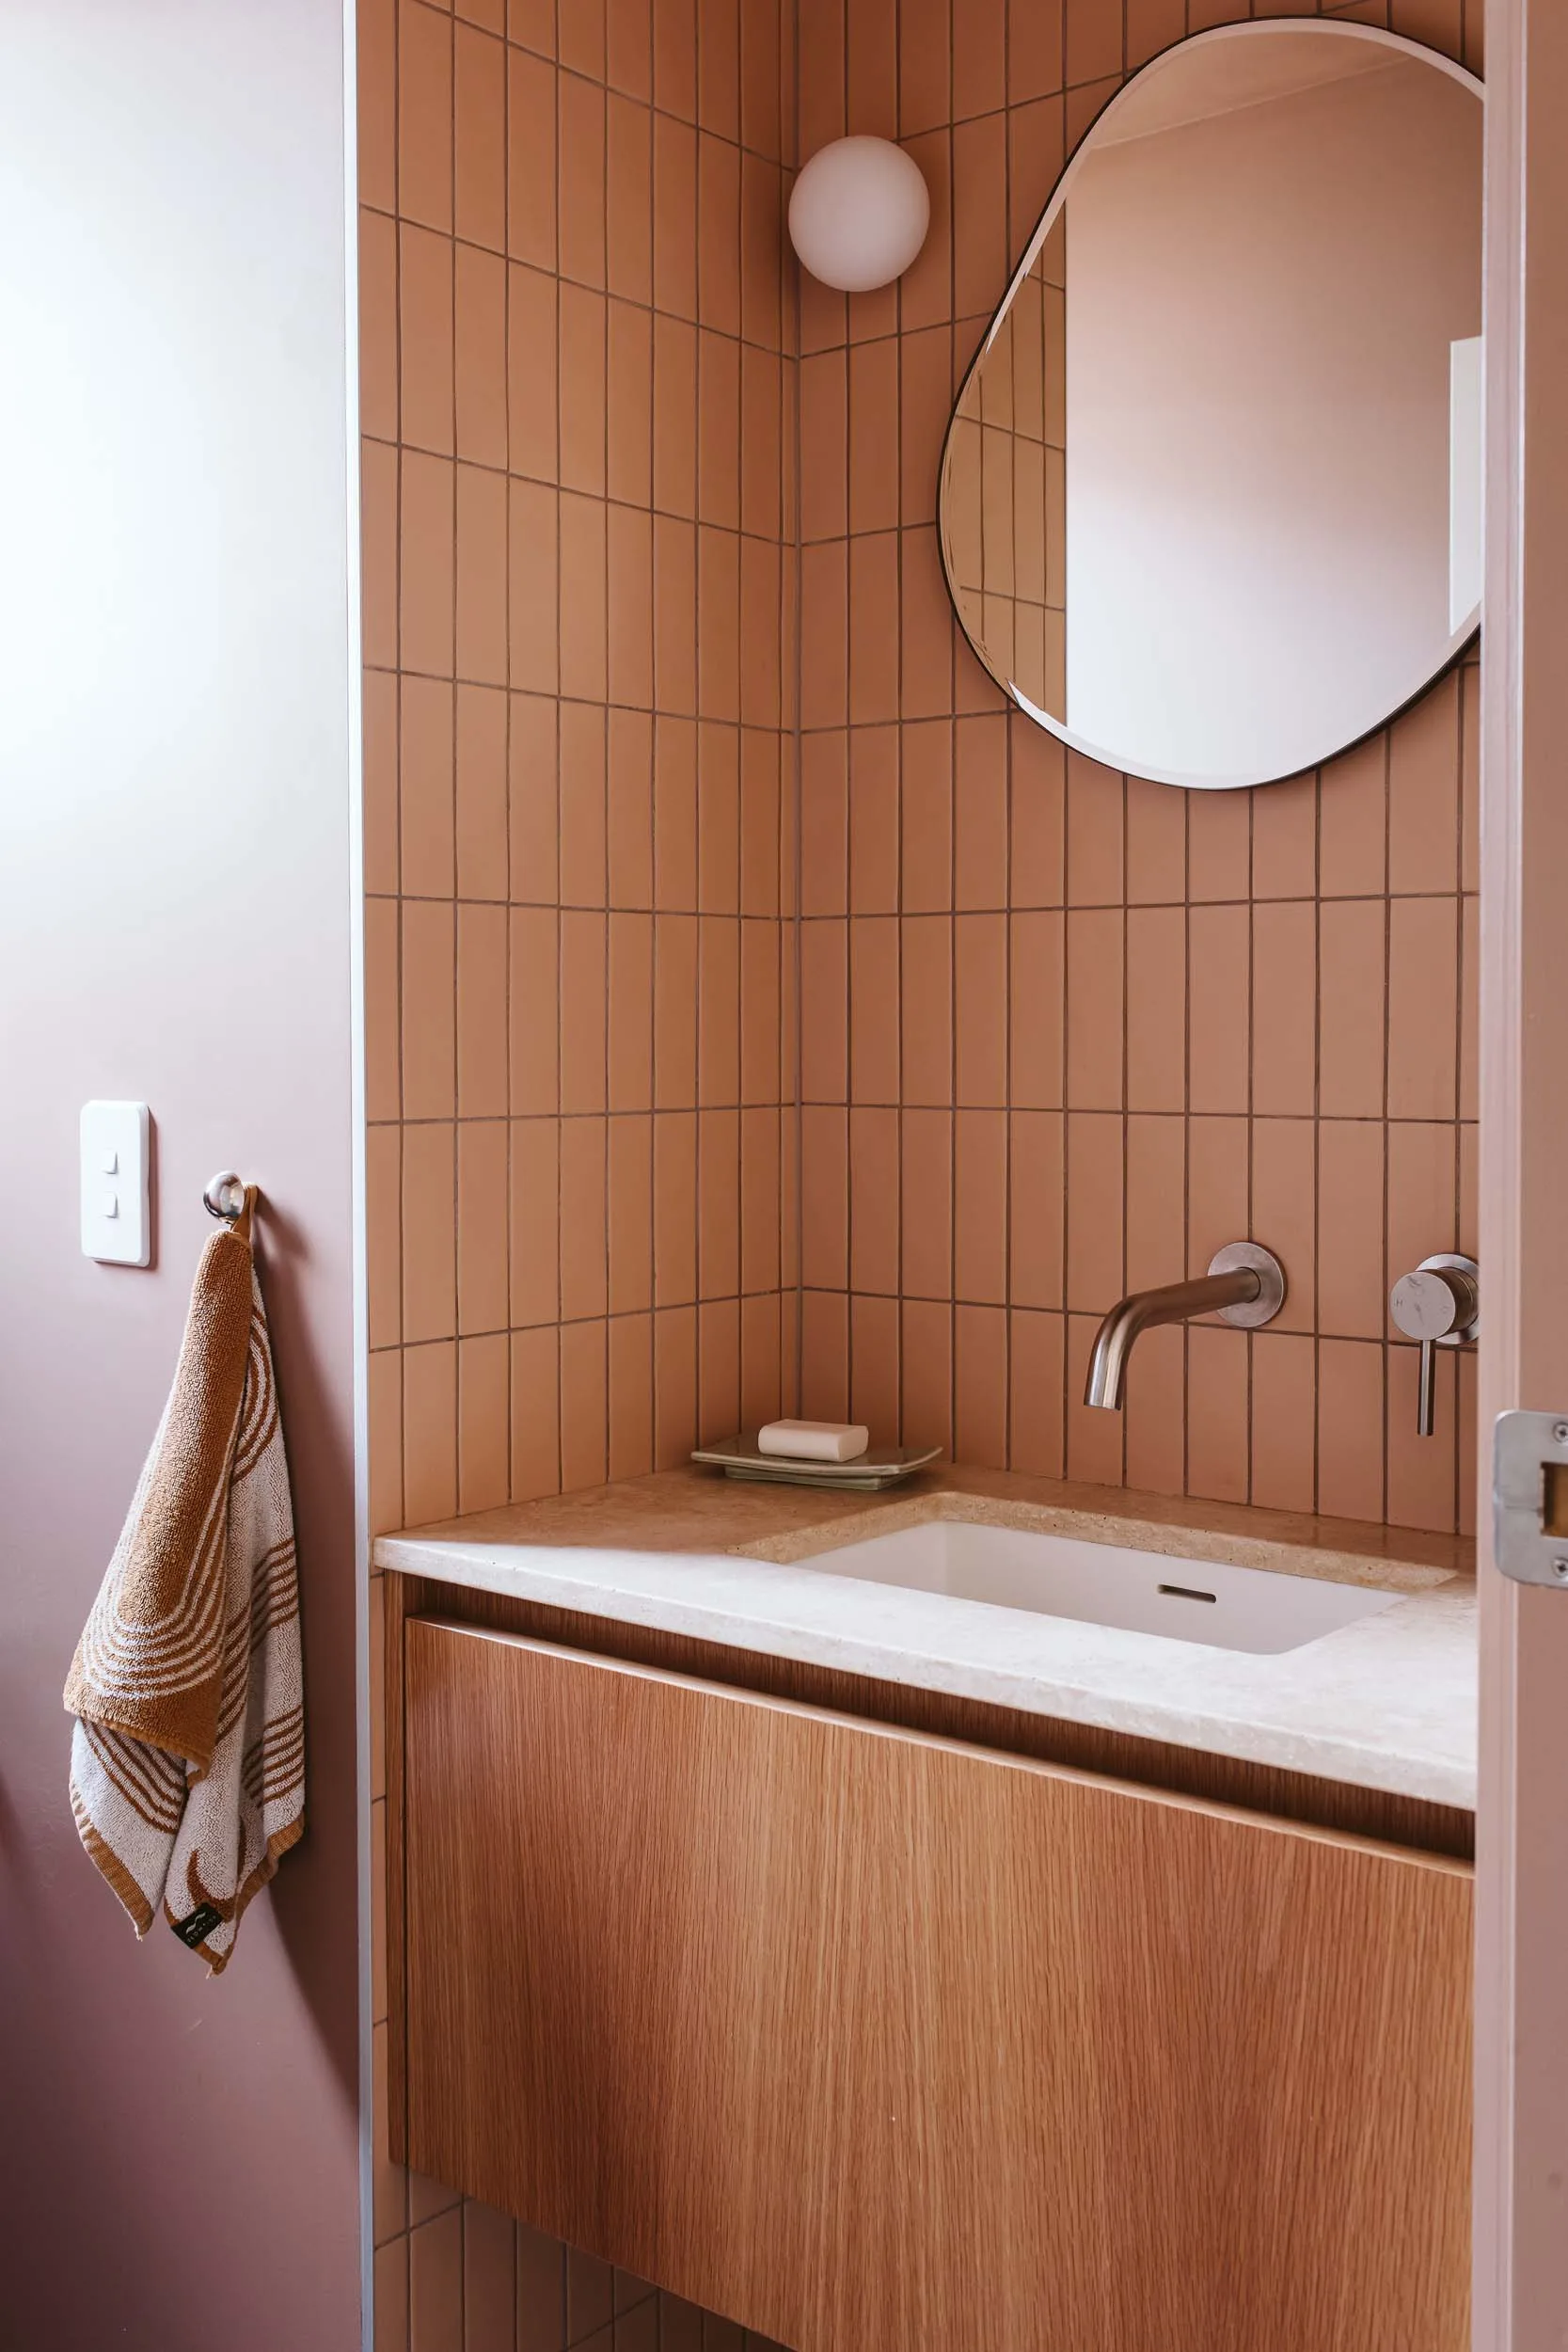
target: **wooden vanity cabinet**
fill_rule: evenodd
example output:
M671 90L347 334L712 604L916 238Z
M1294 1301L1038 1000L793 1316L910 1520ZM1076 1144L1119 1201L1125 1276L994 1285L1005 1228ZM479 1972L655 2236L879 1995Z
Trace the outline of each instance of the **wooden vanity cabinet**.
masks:
M426 2172L801 2352L1461 2352L1467 2339L1471 1870L1464 1864L477 1627L413 1617L403 1628L404 1916L393 1982L404 2001L406 2158Z

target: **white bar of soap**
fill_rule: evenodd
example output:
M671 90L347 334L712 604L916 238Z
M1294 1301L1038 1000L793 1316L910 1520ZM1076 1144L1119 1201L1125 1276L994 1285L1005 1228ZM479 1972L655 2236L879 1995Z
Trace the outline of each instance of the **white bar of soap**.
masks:
M782 1419L758 1430L757 1446L761 1454L811 1461L845 1462L856 1459L868 1451L869 1432L865 1426Z

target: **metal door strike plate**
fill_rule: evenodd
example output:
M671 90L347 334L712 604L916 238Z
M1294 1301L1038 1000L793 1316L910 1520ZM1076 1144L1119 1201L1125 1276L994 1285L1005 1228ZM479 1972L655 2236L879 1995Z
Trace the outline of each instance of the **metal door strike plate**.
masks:
M1497 1569L1519 1582L1568 1588L1568 1416L1514 1409L1499 1415L1494 1427L1494 1556Z

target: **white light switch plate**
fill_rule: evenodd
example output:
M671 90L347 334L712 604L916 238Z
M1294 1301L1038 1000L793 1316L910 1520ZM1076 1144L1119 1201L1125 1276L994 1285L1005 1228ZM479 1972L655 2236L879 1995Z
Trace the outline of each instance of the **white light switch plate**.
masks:
M150 1258L150 1106L138 1102L93 1101L83 1106L80 1124L81 1233L83 1254L98 1262L147 1266Z

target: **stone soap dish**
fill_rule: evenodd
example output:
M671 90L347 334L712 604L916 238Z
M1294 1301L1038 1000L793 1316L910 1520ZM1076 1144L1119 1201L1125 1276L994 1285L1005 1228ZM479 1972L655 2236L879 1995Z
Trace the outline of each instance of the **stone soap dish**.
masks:
M812 1461L761 1453L757 1445L757 1432L753 1429L694 1450L689 1457L696 1463L721 1469L732 1479L859 1491L876 1491L896 1485L940 1458L941 1447L906 1448L873 1445L862 1456L841 1463Z

